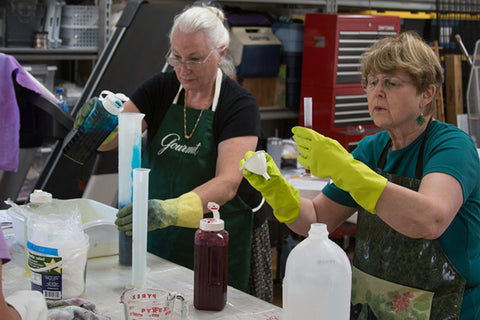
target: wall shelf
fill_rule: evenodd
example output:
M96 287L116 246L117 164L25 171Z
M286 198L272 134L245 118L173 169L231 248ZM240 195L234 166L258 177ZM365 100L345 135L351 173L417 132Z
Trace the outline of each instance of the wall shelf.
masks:
M278 107L260 107L260 116L261 120L270 120L291 119L298 119L299 115L299 111L297 110L290 109Z
M40 60L44 61L57 60L96 60L98 57L98 48L81 48L69 49L65 48L55 49L40 49L30 48L0 47L0 52L3 53L14 56L18 61L25 60Z
M338 1L330 0L265 0L261 1L255 0L244 0L240 1L236 0L221 0L222 3L235 3L239 5L247 3L264 4L284 4L289 6L302 5L319 6L326 7L327 5L331 5L335 3L338 8L347 7L347 8L378 9L390 9L414 11L436 11L436 0L409 0L400 2L396 0L370 1L368 0L336 0Z

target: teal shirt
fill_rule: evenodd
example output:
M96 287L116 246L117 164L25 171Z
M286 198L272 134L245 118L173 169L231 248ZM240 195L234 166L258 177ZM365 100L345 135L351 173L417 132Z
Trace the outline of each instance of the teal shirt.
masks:
M459 181L463 192L463 205L450 225L438 240L448 258L466 280L468 285L480 284L480 164L478 152L472 139L466 134L455 126L438 121L433 121L431 125L424 151L423 169L423 175L434 172L442 172L450 175ZM384 171L402 176L415 178L415 170L423 135L421 135L408 146L402 149L388 152ZM377 162L389 138L387 131L383 131L375 135L365 137L353 152L354 158L366 164L373 169L377 167ZM354 207L358 206L348 193L329 183L322 191L330 199L343 205ZM480 299L480 286L475 290L476 300Z

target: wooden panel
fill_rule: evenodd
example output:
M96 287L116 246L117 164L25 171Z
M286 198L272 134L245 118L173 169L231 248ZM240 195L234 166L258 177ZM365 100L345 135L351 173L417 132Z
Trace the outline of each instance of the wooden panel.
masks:
M440 86L436 95L436 119L437 119L443 122L445 121L445 112L443 95L443 91L442 86ZM439 47L437 39L436 41L435 39L433 49L436 55L441 62L441 59L439 54L439 50L443 47Z
M275 95L276 91L277 77L273 77L269 78L250 78L238 79L238 82L252 93L256 99L260 107L267 107L275 105Z
M459 55L445 55L445 80L446 102L446 122L452 124L457 125L457 114L464 114L463 105L462 71L461 56Z

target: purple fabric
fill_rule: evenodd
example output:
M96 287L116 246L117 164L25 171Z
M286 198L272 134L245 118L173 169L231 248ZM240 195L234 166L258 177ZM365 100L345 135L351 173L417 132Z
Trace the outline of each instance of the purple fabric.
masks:
M14 57L0 53L0 143L0 170L17 172L18 166L19 142L20 122L20 117L14 88L12 74L18 84L39 94L43 94L27 73Z
M0 227L0 259L2 259L3 263L4 264L11 260L11 257L8 248L2 229ZM1 282L1 278L0 280Z

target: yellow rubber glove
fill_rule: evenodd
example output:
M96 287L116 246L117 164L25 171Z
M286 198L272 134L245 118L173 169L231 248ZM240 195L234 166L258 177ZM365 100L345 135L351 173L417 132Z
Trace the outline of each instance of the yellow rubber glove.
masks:
M148 201L148 232L160 228L164 228L173 225L181 227L194 228L198 228L201 220L203 217L203 206L200 197L194 192L188 192L175 199L162 200L152 199ZM128 236L132 234L133 205L131 203L119 210L115 223L119 231L125 231Z
M301 165L310 170L313 175L322 178L331 178L335 185L348 192L357 203L369 212L376 214L376 204L387 183L387 179L376 173L365 164L357 160L348 152L335 140L324 136L311 129L297 126L292 129L297 146L300 154L297 159Z
M266 153L265 154L267 161L267 172L271 179L267 181L262 175L255 174L243 168L243 175L252 186L260 192L267 202L272 208L275 216L281 223L289 223L294 221L298 218L300 209L300 198L299 191L295 188L281 175L280 171L271 157L271 156ZM240 168L248 158L255 153L252 151L248 151L240 163Z

